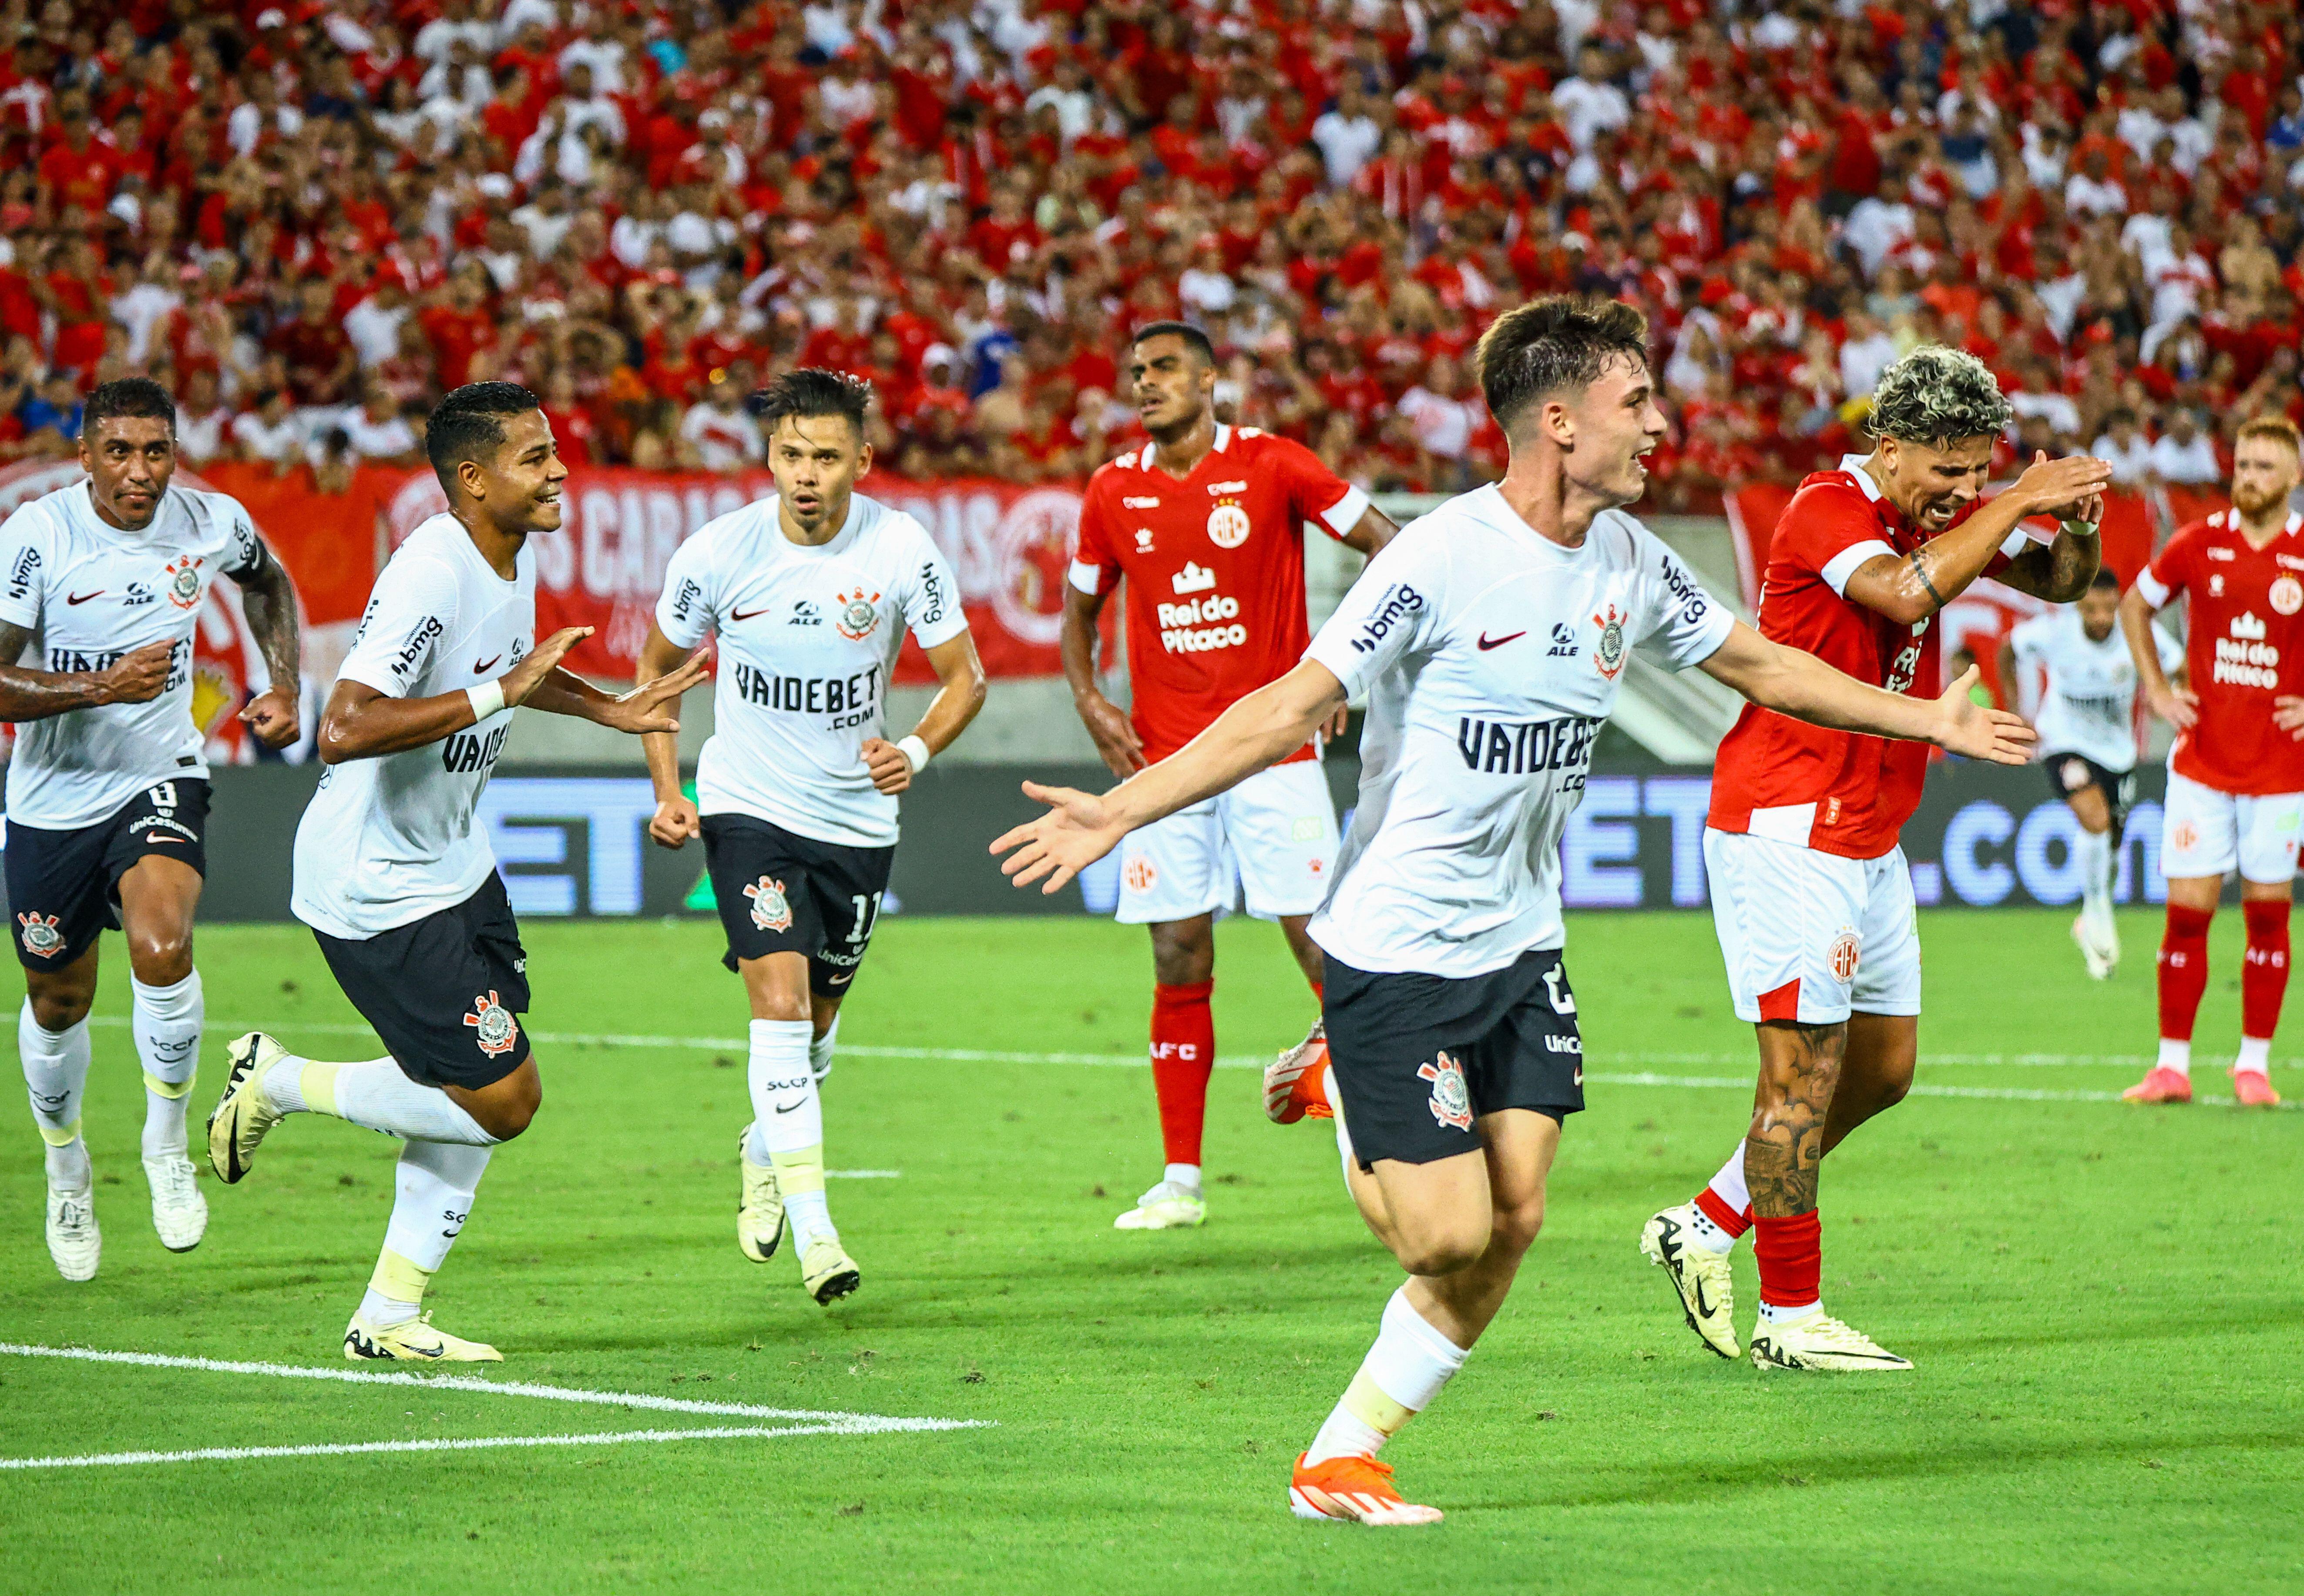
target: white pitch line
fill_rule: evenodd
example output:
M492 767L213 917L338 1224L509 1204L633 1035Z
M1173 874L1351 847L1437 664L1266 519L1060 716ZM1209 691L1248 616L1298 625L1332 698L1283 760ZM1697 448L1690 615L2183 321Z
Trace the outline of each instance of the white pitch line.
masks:
M986 1421L908 1418L838 1411L792 1409L741 1403L677 1398L647 1394L600 1391L524 1382L496 1381L466 1376L292 1365L104 1349L0 1343L0 1355L275 1377L462 1391L630 1409L793 1421L845 1433L982 1428Z
M0 1470L53 1469L327 1456L476 1450L491 1448L607 1445L858 1432L830 1425L780 1425L615 1431L563 1435L457 1439L434 1438L402 1440L240 1448L211 1448L170 1452L143 1451L0 1459ZM902 1427L928 1427L928 1422L916 1422Z
M826 1178L866 1179L893 1179L901 1178L902 1171L892 1170L828 1170L825 1171Z

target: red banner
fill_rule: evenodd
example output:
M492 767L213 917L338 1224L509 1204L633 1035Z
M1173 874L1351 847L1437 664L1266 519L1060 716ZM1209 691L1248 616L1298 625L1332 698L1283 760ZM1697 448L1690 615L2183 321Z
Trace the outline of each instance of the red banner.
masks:
M587 467L574 469L563 492L564 523L537 539L539 635L569 625L593 625L597 632L571 656L572 668L600 679L631 679L673 550L707 522L775 491L767 472L732 477ZM1080 493L1069 486L1022 487L982 479L917 483L875 475L864 485L873 498L917 517L953 564L966 615L988 675L1050 675L1061 672L1058 643L1063 584L1078 517ZM445 498L430 473L409 474L386 507L394 543L445 506ZM894 675L898 683L928 683L935 679L916 646L908 640Z

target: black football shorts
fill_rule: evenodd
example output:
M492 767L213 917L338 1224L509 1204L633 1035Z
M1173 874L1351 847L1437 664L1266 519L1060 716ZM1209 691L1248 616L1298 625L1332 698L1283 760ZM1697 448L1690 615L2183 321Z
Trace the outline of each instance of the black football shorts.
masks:
M7 824L4 870L13 936L19 961L28 969L54 969L72 964L106 930L121 928L119 882L143 857L156 855L180 859L205 876L204 837L212 788L204 779L170 779L147 789L105 822L69 831L49 831L11 823Z
M859 847L804 838L755 816L722 813L700 817L707 868L729 948L723 961L733 972L741 960L796 951L810 959L810 991L826 998L844 997L867 950L893 865L894 846Z
M530 1005L525 953L503 881L495 873L465 901L368 939L342 940L317 931L314 934L339 985L406 1075L422 1084L481 1089L513 1073L530 1055L529 1040L520 1020Z
M2082 754L2062 752L2044 755L2041 764L2057 795L2068 801L2072 795L2090 786L2097 787L2103 793L2112 817L2111 834L2116 840L2123 835L2126 818L2135 798L2137 781L2134 772L2116 773Z

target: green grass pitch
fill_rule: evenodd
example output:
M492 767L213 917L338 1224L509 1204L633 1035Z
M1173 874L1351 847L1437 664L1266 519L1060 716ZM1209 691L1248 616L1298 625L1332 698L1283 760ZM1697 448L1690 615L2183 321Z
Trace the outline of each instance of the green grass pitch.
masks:
M0 1471L0 1587L13 1593L191 1591L1121 1591L2266 1592L2304 1589L2304 1312L2302 1114L2119 1105L2151 1042L2153 916L2125 916L2129 961L2110 985L2089 984L2056 914L1928 914L1923 1085L1984 1094L1917 1096L1835 1154L1825 1179L1827 1302L1919 1365L1902 1376L1766 1377L1701 1354L1634 1241L1644 1216L1710 1174L1744 1118L1750 1038L1729 1016L1707 917L1578 916L1568 944L1594 1077L1552 1181L1550 1220L1503 1316L1450 1390L1387 1451L1410 1492L1449 1510L1436 1530L1384 1533L1291 1519L1286 1468L1351 1374L1397 1276L1348 1205L1326 1127L1267 1125L1250 1069L1218 1072L1208 1144L1212 1220L1199 1233L1119 1235L1109 1221L1159 1170L1149 1079L1140 1066L919 1056L930 1051L1136 1055L1150 994L1143 933L1096 921L888 921L857 984L843 1037L851 1052L827 1083L830 1164L897 1176L833 1182L834 1213L865 1272L861 1294L827 1312L804 1299L789 1258L754 1267L733 1246L734 1134L749 1117L740 1049L543 1041L546 1109L528 1137L500 1151L431 1302L444 1326L508 1350L483 1378L776 1407L990 1422L974 1429ZM97 1281L62 1283L42 1247L38 1141L18 1118L0 1174L0 1340L343 1369L337 1338L375 1257L391 1195L393 1144L339 1122L291 1120L241 1187L206 1184L215 1219L197 1252L171 1257L152 1236L135 1146L140 1102L118 942L111 941L88 1114L106 1252ZM426 1389L0 1355L0 1458L734 1426L765 1423ZM741 997L704 924L531 925L538 1034L741 1037ZM263 1022L321 1056L368 1055L307 934L290 927L213 927L199 933L211 1019ZM1294 1040L1310 1007L1272 928L1232 921L1220 931L1218 1051L1241 1060ZM2238 916L2219 917L2198 1079L2215 1092L2237 1029ZM223 1034L207 1045L194 1127L221 1086ZM2304 1098L2291 1046L2274 1083Z

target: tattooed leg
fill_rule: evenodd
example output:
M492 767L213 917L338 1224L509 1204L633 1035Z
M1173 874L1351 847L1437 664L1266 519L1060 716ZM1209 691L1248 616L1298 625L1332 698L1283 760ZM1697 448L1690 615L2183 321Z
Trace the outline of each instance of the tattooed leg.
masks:
M1745 1170L1755 1216L1784 1219L1813 1212L1817 1203L1817 1173L1847 1043L1848 1027L1844 1021L1827 1025L1770 1022L1757 1026L1761 1065L1755 1110L1746 1142Z

